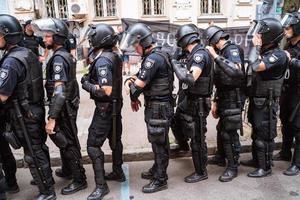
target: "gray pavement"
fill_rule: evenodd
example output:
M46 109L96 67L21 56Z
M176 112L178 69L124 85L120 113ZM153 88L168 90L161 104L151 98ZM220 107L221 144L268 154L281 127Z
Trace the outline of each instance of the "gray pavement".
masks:
M127 181L123 183L109 182L110 192L103 200L127 200L131 199L144 200L293 200L300 199L300 181L299 176L291 177L284 176L281 172L288 167L288 162L275 162L272 176L259 179L248 178L245 174L254 169L241 166L239 169L239 176L231 182L227 183L222 183L218 181L218 177L223 172L224 168L215 166L208 166L208 172L209 176L208 180L192 184L183 183L184 176L189 175L193 170L193 166L191 158L179 158L170 161L168 172L169 178L168 185L168 189L154 194L142 194L141 187L149 182L140 178L140 174L143 170L147 169L152 165L152 161L133 162L125 163L123 167L127 177ZM8 195L9 199L26 200L34 199L37 192L37 188L29 184L31 177L28 169L18 169L17 175L18 181L21 190L18 194L12 195ZM83 200L91 193L94 188L92 165L85 165L89 185L87 189L69 196L64 196L60 194L60 189L69 182L55 176L56 183L55 187L58 199L65 200ZM250 154L242 154L240 159L248 159ZM111 170L111 164L105 164L106 172Z

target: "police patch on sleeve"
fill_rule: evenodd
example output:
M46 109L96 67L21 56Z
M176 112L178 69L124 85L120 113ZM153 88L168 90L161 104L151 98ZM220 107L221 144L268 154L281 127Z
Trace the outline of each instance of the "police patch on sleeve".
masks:
M3 81L8 77L9 71L10 70L1 68L0 71L0 80Z
M269 58L269 62L272 63L274 63L278 61L278 57L276 55L272 54Z
M238 49L231 49L230 51L231 55L235 57L239 56L239 53Z
M101 67L99 68L98 69L98 75L101 77L106 77L107 75L107 67Z
M61 72L63 68L63 64L61 63L54 63L54 72L56 73L60 73Z
M144 65L146 69L151 69L153 66L155 62L155 61L151 59L148 59L146 60Z
M196 63L199 63L203 61L203 54L196 54L198 53L194 54L193 59Z
M61 78L60 74L55 74L54 76L54 80L60 80Z

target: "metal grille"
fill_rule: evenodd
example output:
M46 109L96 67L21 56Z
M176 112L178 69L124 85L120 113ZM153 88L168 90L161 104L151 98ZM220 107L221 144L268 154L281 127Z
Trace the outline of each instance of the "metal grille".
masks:
M209 12L208 13L209 9L209 0L201 0L201 6L200 10L201 8L201 13L204 14L208 14Z
M52 0L45 0L45 4L48 18L49 17L53 17L54 18L56 17L55 10L54 1Z
M95 12L97 17L104 17L104 16L103 1L101 0L95 0Z
M151 15L151 0L144 0L143 3L143 15Z
M59 18L64 19L68 18L68 11L67 0L59 0L58 2L58 6Z
M106 0L107 14L107 16L116 16L116 0Z
M217 13L221 13L220 4L221 3L220 0L211 0L212 2L212 12L210 12L216 14Z
M163 14L164 6L164 1L162 0L154 0L154 15L161 15Z

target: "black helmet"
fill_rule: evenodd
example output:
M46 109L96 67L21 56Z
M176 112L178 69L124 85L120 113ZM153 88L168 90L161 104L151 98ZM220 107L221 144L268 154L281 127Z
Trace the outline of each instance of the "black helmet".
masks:
M300 35L300 12L296 12L292 13L289 13L285 14L285 15L282 20L281 22L283 27L285 28L288 27L292 27L294 35L292 36L295 37L296 37Z
M14 45L20 42L22 38L22 26L21 26L19 21L14 17L10 15L4 14L0 14L0 34L2 34L3 35L6 42L8 44Z
M86 33L87 38L89 39L91 46L93 46L95 48L107 48L115 46L117 42L117 36L115 33L114 29L110 26L106 24L99 24L97 25L88 25L90 26Z
M205 34L205 39L206 39L209 45L215 45L221 38L225 38L223 39L228 40L229 38L229 34L224 32L225 31L221 28L217 26L212 26L208 27L205 31L204 36Z
M278 44L281 40L283 37L283 28L281 22L274 18L266 18L258 21L254 21L253 25L250 28L247 34L248 35L262 34L262 45L266 45L274 43Z
M187 46L188 45L194 42L199 42L200 40L200 36L199 31L196 25L192 24L186 24L188 25L183 25L179 27L175 36L177 41L177 46L182 47L180 48L185 49Z
M36 35L38 35L42 36L44 32L49 32L53 33L53 39L56 44L63 45L67 39L68 37L69 32L68 28L66 24L63 20L52 18L48 18L46 19L41 19L32 21L32 23L33 29Z
M149 46L155 42L155 41L152 35L152 31L151 31L150 27L142 23L138 23L131 26L130 26L123 37L121 42L120 47L123 50L130 49L130 47L137 43L141 45L143 48L144 49L148 48Z

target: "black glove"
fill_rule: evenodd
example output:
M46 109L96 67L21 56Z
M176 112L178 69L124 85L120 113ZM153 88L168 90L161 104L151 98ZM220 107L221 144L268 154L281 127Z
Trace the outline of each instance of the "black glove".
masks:
M89 79L88 74L86 74L82 76L81 81L82 84L87 81L89 81Z

